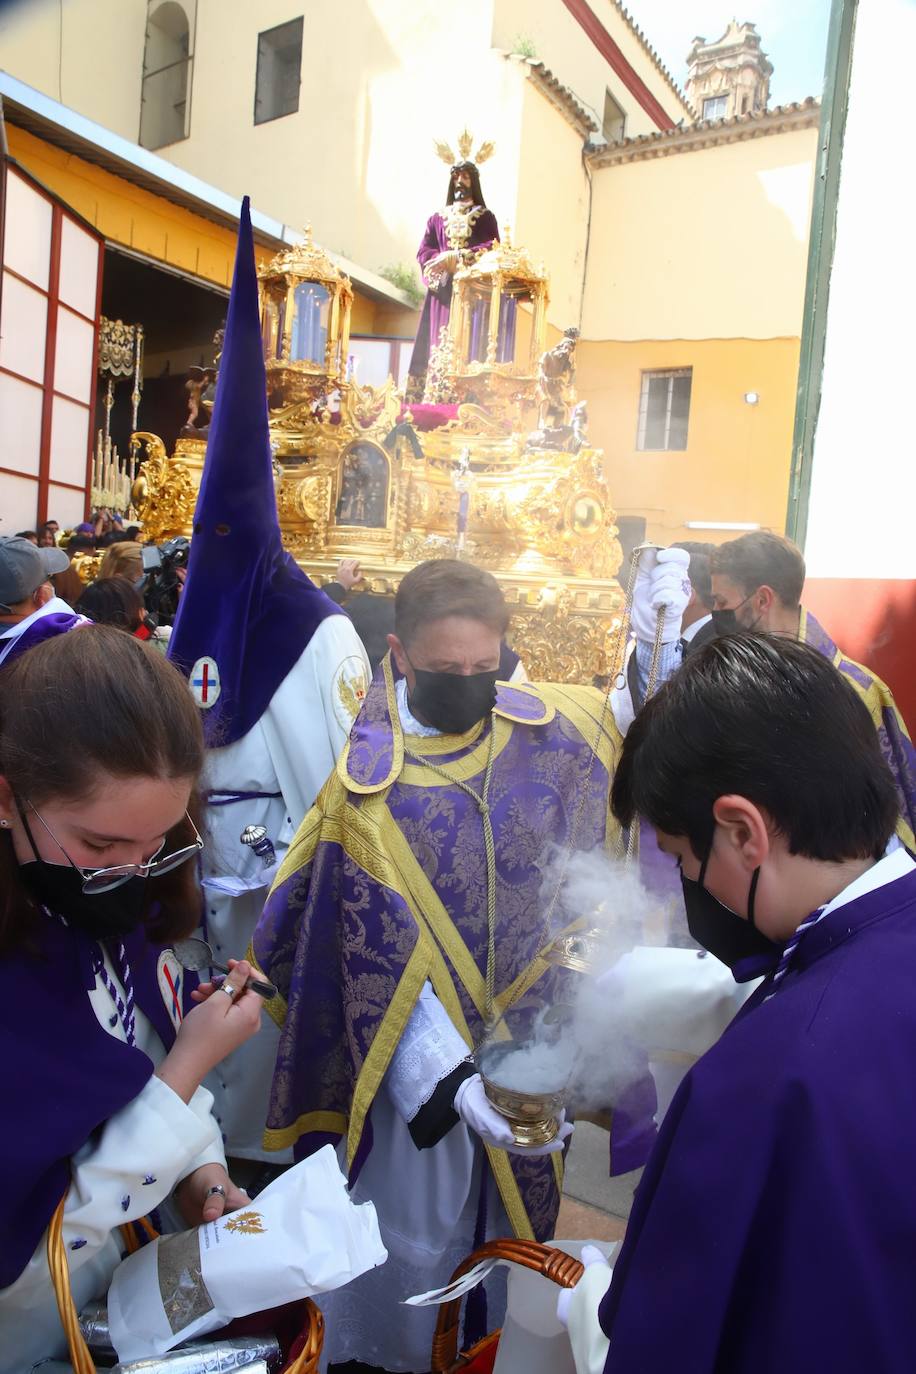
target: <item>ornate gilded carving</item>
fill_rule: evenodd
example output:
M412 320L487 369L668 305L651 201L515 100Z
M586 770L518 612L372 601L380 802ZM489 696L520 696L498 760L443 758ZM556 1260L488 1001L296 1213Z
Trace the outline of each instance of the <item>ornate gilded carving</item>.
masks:
M158 542L180 535L190 535L206 444L200 440L179 440L174 457L169 458L161 439L147 432L138 432L131 436L131 454L141 465L132 488L131 499L143 524L144 539Z

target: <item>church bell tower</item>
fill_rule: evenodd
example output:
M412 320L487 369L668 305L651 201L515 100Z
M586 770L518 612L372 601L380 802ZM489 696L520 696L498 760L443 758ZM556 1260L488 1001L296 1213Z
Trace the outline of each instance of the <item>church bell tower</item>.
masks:
M715 42L708 42L702 37L695 38L688 57L688 76L685 88L688 99L697 111L697 118L702 121L729 118L746 114L758 114L766 111L769 95L769 84L774 68L761 48L761 40L754 23L742 23L732 20L723 36Z

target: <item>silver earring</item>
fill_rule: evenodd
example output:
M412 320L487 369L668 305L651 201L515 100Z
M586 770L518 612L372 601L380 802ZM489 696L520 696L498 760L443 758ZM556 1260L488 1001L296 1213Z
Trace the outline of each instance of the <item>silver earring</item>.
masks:
M4 828L8 828L10 824L9 820L4 819L0 821L0 825Z

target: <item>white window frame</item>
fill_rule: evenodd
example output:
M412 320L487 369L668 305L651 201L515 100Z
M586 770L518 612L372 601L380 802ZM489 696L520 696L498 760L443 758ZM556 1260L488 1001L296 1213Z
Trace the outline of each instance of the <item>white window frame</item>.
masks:
M727 117L728 107L728 93L720 93L715 95L704 98L703 103L702 120L709 121ZM712 104L717 104L722 101L722 108L721 113L707 113L707 107Z
M688 405L687 426L684 448L674 448L670 447L671 419L674 379L684 376L691 377L691 402L692 400L692 366L672 369L655 369L642 371L638 422L637 449L641 451L654 452L686 452L689 433L690 410ZM646 443L650 381L660 378L666 378L668 382L666 401L664 444L660 447L648 447Z

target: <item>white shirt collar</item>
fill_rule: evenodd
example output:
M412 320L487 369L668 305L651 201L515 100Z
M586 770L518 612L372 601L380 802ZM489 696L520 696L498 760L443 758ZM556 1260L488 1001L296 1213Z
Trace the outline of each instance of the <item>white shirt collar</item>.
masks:
M409 709L406 679L402 677L397 680L395 688L398 711L401 726L404 733L417 736L426 737L439 736L442 732L432 727L419 722Z
M712 618L711 613L694 622L688 627L682 631L681 638L686 643L690 643L698 632L711 622Z
M894 836L888 846L883 857L840 892L824 909L822 915L825 916L843 906L906 875L916 867L906 850Z

